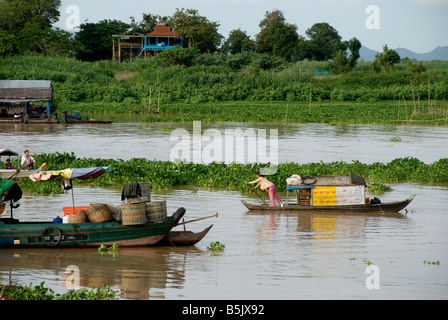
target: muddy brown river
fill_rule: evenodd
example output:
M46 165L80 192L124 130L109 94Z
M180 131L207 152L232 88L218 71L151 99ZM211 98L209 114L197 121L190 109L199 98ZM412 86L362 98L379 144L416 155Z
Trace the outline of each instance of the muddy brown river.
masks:
M165 191L153 190L153 200L166 200L170 214L179 207L186 207L185 221L218 213L218 217L187 224L189 230L199 231L213 223L213 228L201 242L191 247L158 247L119 249L117 254L100 253L95 249L0 249L0 283L14 285L44 284L60 294L67 290L67 270L77 268L80 287L97 288L105 284L117 291L119 299L189 299L267 299L272 300L319 299L448 299L448 215L448 186L404 184L389 184L394 190L379 196L382 201L402 200L413 194L417 195L407 209L395 214L376 214L354 213L349 214L248 212L240 201L259 202L257 197L233 191L180 187ZM428 127L356 125L336 126L321 124L282 124L202 123L202 130L215 129L222 133L227 129L246 128L278 129L279 162L295 161L300 163L337 161L386 162L401 157L415 157L427 163L448 157L448 127ZM174 129L181 128L192 134L192 123L145 124L123 120L108 126L72 125L46 126L0 125L0 147L18 150L30 149L32 153L73 152L79 157L121 158L144 157L151 159L170 160L170 149L175 143L169 139ZM47 220L63 214L62 207L71 205L71 195L30 196L25 194L13 216L22 220ZM121 190L84 187L74 189L75 205L94 203L120 204ZM206 248L216 240L225 245L224 251L215 253Z

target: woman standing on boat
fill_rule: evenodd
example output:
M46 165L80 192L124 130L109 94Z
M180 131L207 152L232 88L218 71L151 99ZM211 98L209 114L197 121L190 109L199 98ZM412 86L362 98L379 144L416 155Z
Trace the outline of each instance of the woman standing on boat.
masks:
M276 187L275 184L263 177L263 175L259 173L257 173L257 179L253 181L249 182L245 181L246 185L251 184L257 183L257 185L252 189L257 189L255 188L260 187L261 190L268 191L271 204L272 207L275 206L274 197L275 197L279 206L282 206L282 203L276 191Z

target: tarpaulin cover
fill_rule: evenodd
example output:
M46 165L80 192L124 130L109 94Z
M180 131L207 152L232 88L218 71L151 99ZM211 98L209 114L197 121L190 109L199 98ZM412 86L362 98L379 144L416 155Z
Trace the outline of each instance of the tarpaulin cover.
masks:
M18 156L18 153L15 152L9 149L0 149L0 156Z
M4 201L6 201L10 200L17 201L21 199L22 195L22 191L17 183L14 181L7 180L0 178L0 199Z
M83 180L91 178L96 178L100 176L106 172L110 171L110 167L94 167L90 168L82 168L74 169L70 168L62 170L52 171L45 171L34 174L30 174L29 177L32 181L36 181L47 180L54 177L58 176L62 176L63 178L70 179L83 179Z

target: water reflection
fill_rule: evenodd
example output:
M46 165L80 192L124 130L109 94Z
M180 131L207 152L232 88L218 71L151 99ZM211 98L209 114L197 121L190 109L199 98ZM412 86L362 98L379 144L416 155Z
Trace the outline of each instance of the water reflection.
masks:
M187 265L192 258L204 252L196 247L182 248L158 248L124 248L119 250L117 254L103 253L88 249L67 249L63 250L53 249L23 250L5 249L0 252L0 285L18 285L23 283L23 278L31 278L34 285L36 285L36 274L47 272L52 275L46 281L46 286L51 285L56 292L61 291L66 287L67 275L66 269L70 266L76 266L79 270L79 286L89 288L101 288L105 285L110 285L113 290L118 290L120 299L136 299L141 300L165 298L164 291L168 288L182 289L184 284Z

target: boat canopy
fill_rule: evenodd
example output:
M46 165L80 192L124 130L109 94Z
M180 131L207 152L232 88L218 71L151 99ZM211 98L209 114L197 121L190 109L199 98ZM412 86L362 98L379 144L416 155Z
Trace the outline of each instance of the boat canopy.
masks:
M17 156L18 158L19 154L18 153L13 151L9 149L0 149L0 156Z
M44 171L37 173L29 175L29 178L33 181L49 180L50 179L57 176L61 176L66 179L80 179L85 180L91 178L95 179L105 173L110 171L110 167L93 167L91 168L70 168L62 170L52 171Z
M15 202L21 199L22 197L22 191L18 184L14 181L4 179L0 178L0 202L12 200Z

